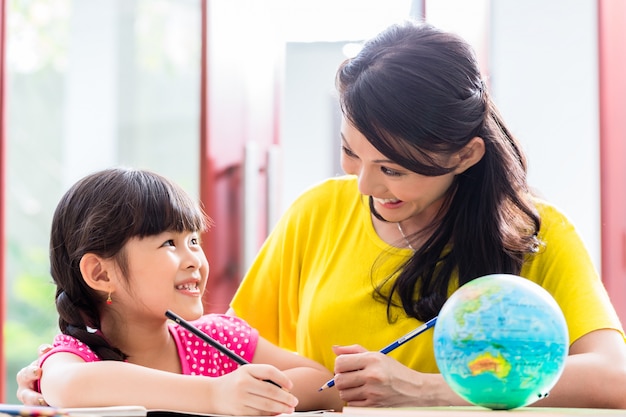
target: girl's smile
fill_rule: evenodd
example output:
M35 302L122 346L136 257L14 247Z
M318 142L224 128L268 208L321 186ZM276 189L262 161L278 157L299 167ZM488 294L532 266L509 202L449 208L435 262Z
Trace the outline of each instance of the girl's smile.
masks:
M169 231L143 238L135 237L129 239L124 248L126 259L128 259L128 285L117 286L114 295L120 303L124 300L128 300L127 306L134 310L140 309L156 318L164 319L164 307L178 312L187 319L192 320L197 318L203 313L202 298L209 274L209 264L199 242L198 233L189 231L182 232ZM135 300L142 300L137 307Z

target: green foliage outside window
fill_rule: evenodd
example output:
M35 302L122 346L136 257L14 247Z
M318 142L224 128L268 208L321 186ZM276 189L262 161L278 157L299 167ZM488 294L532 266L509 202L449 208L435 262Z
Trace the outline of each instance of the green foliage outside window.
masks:
M17 404L15 376L18 370L36 358L37 354L37 347L44 342L51 342L57 331L57 316L54 304L54 287L48 272L48 265L47 248L23 248L9 242L9 257L11 261L23 266L21 272L11 279L8 286L7 299L9 306L4 327L4 347L6 356L7 382L6 402Z

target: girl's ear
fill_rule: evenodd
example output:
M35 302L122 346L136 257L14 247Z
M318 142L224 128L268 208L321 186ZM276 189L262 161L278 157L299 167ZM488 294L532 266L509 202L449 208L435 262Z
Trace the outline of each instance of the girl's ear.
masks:
M485 153L485 147L484 140L479 137L473 137L457 155L458 159L458 163L454 173L459 174L463 172L480 161Z
M86 253L81 259L79 264L82 277L89 287L95 290L106 292L112 292L115 286L113 280L109 277L111 262L108 261L93 253Z

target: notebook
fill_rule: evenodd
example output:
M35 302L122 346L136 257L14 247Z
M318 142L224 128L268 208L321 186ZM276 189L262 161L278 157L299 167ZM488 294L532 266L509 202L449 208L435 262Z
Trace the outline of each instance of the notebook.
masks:
M194 413L160 409L149 410L142 406L118 406L96 407L68 408L62 408L5 404L0 404L0 417L13 417L17 416L24 417L182 417L186 416L207 417L222 417L222 415L216 414ZM314 410L316 411L299 412L288 414L281 414L278 416L285 416L304 417L311 416L313 417L322 415L331 410Z

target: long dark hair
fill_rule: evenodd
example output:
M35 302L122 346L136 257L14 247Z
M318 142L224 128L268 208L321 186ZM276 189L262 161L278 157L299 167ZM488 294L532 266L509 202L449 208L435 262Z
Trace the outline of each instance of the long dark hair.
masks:
M474 137L481 137L485 144L485 155L478 163L455 177L437 221L427 230L420 231L429 238L397 272L388 278L393 283L390 287L384 284L377 287L375 294L386 299L389 312L396 294L408 316L426 320L437 314L447 298L452 276L457 272L460 285L480 276L492 273L519 274L526 255L539 249L537 234L540 227L540 218L533 204L526 176L526 158L518 142L507 128L486 89L473 50L462 38L427 24L407 21L390 27L366 44L357 56L344 62L339 68L336 80L343 114L379 152L407 169L426 176L437 176L451 172L454 168L438 165L432 155L449 155L459 151Z
M50 246L51 275L57 287L55 299L59 318L59 326L62 333L75 337L90 347L103 360L125 360L126 355L93 330L100 328L100 310L105 302L106 295L89 287L82 278L80 267L81 258L87 253L93 253L108 259L114 259L126 277L128 264L122 249L129 238L150 236L167 231L204 231L211 223L194 200L179 187L165 178L149 171L120 168L115 168L96 172L81 179L70 188L61 199L55 211L52 222Z

